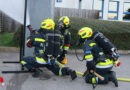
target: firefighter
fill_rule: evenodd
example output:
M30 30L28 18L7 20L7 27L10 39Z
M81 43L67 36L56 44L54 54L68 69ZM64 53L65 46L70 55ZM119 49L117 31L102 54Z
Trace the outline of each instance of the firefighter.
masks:
M57 28L61 33L61 40L62 38L61 43L62 41L61 48L61 54L58 58L58 61L63 64L67 64L67 60L66 56L70 46L71 38L71 33L69 32L70 24L70 20L67 16L63 16L59 19L58 24L58 28Z
M82 28L78 31L79 41L77 44L78 45L82 44L83 42L84 44L83 48L84 52L84 58L86 61L86 65L88 72L88 73L85 78L86 83L92 83L105 84L109 82L110 81L111 81L116 85L114 86L118 87L118 82L116 77L116 73L113 71L112 70L114 64L115 66L115 63L118 67L120 63L117 59L117 61L115 61L116 57L119 57L119 54L117 53L113 56L115 56L113 59L112 55L111 57L112 53L111 54L107 54L105 50L106 50L108 49L102 50L105 48L107 48L105 47L101 47L99 43L97 42L102 42L101 46L102 45L105 45L108 48L112 46L112 44L109 45L110 41L109 43L109 40L105 38L103 39L101 39L105 36L99 32L98 31L94 32L93 31L91 28L87 27L84 27ZM92 70L96 72L105 78L103 79L105 80L101 80L92 73L90 71ZM108 44L108 45L106 45L104 44ZM105 42L103 41L106 40Z
M46 53L45 43L47 43L46 36L45 38L44 33L45 31L49 31L53 30L54 32L55 25L54 21L51 19L46 19L41 22L41 27L39 31L40 32L28 38L27 42L27 46L30 47L28 48L35 47L35 51L34 51L35 53L33 57L29 56L31 57L24 57L21 62L23 66L24 65L29 71L33 71L35 72L31 75L34 77L37 77L42 74L42 69L41 71L40 67L45 67L50 70L56 75L64 76L65 75L71 75L72 80L76 78L77 77L75 71L67 67L62 67L64 68L59 67L59 66L55 60L53 60L54 58L53 56L50 61L48 55L46 55L45 51Z

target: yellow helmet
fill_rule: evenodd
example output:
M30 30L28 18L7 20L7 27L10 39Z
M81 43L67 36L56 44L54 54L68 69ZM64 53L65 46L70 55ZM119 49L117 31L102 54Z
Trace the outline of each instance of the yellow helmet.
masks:
M81 28L78 32L78 34L82 39L91 37L93 32L91 28L87 27L85 27Z
M59 19L59 23L63 23L65 26L65 28L69 28L70 26L70 21L68 17L69 16L63 16Z
M42 21L41 24L41 28L43 29L50 30L54 30L55 26L55 24L53 20L51 19L46 19Z

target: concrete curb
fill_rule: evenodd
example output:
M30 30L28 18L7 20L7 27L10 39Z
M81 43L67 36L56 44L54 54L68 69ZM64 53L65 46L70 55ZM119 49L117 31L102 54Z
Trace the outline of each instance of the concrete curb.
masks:
M8 47L0 46L0 52L19 52L20 50L20 48L14 47ZM130 50L118 50L118 53L121 54L130 54ZM78 49L76 50L78 54L83 54L84 53L82 49ZM69 50L69 53L74 54L75 52L75 50Z
M118 53L121 54L125 55L126 54L130 54L130 50L118 50ZM76 50L78 54L83 54L84 53L83 50L79 49L77 50ZM69 53L75 53L75 50L70 50Z
M20 48L14 47L8 47L0 46L0 52L19 52Z

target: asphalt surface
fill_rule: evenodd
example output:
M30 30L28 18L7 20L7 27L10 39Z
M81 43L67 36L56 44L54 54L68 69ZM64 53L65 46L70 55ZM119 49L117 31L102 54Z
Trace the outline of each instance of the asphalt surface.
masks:
M73 81L71 80L70 76L60 77L55 75L51 72L45 68L43 70L44 73L38 78L33 78L31 74L31 73L13 74L3 74L0 72L0 76L3 76L5 80L6 85L7 86L3 87L0 86L0 90L93 90L91 84L86 84L83 77L82 76L78 76L78 78ZM20 70L20 65L18 64L4 64L1 62L6 61L18 61L19 59L19 52L0 52L0 71L10 70ZM118 68L114 68L113 70L117 72L117 77L120 78L130 78L130 59L130 55L121 55L120 60L122 63L122 65ZM111 82L105 85L97 85L96 89L94 90L130 90L130 82L127 82L119 81L119 87L115 87L113 83ZM68 62L67 66L71 67L71 68L81 72L85 71L86 67L85 66L85 61L81 62L77 60L74 54L69 54L68 57ZM79 55L80 57L83 55Z

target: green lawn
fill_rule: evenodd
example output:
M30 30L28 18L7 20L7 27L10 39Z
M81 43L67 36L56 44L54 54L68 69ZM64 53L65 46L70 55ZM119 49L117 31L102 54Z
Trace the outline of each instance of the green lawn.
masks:
M13 35L15 34L11 33L1 33L0 36L0 46L14 46Z

